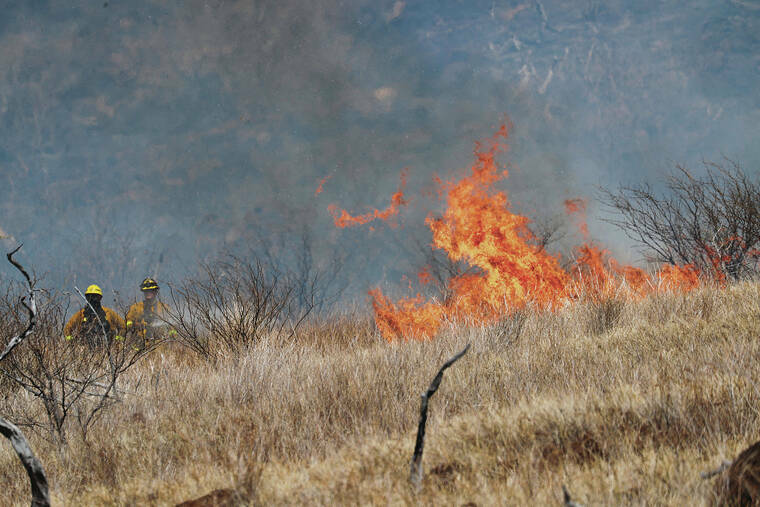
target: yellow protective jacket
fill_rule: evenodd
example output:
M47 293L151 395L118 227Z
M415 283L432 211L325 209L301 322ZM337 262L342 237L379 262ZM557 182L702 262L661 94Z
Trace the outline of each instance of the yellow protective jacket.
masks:
M124 320L113 310L107 307L103 307L106 317L106 319L110 325L112 331L117 335L122 335L125 333L126 327ZM67 339L69 339L79 331L84 322L84 308L83 308L73 315L64 328L64 333Z
M152 308L146 308L143 300L130 306L127 314L126 325L127 329L136 331L145 337L148 332L150 327L153 322L148 322L151 320L161 322L160 320L167 317L168 306L161 301L157 301Z

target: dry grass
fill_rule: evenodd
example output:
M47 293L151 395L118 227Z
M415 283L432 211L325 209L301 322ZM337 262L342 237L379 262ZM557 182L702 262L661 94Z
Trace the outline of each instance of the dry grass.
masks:
M74 438L68 448L59 451L32 433L30 439L47 470L55 503L69 505L166 505L197 497L219 488L235 488L242 502L270 504L561 504L561 484L567 484L575 500L588 504L710 504L714 485L698 475L733 457L760 436L760 340L760 285L747 283L720 290L706 288L688 295L660 295L637 303L570 306L556 313L528 312L520 323L506 321L492 327L464 327L447 331L432 342L389 345L377 336L368 320L347 318L304 329L292 343L261 342L239 356L225 356L211 365L180 349L164 347L138 366L121 386L130 393L92 429L88 446ZM431 402L422 488L417 494L407 484L408 465L414 443L419 397L441 364L468 341L474 344L469 354L447 372L441 388ZM1 504L28 504L28 483L8 445L0 453ZM12 403L33 403L18 393Z

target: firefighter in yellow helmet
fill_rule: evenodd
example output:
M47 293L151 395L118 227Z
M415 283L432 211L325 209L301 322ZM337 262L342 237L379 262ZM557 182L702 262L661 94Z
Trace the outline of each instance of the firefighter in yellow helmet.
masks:
M85 292L86 303L78 312L73 315L64 328L65 339L70 340L78 336L84 337L90 345L102 344L104 331L109 343L115 339L119 340L125 331L125 322L115 311L101 305L103 292L98 285L93 284L88 287Z
M168 308L164 303L159 300L159 292L160 288L157 282L152 278L148 277L143 280L140 285L140 289L143 295L143 300L132 305L128 311L126 325L128 330L135 332L147 343L152 340L166 333L173 334L173 330L168 329L165 320Z

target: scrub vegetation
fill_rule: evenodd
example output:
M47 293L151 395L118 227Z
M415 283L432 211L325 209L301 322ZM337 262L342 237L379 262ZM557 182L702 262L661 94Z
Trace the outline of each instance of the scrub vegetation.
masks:
M718 478L701 479L700 474L735 456L760 435L760 373L756 367L760 349L760 284L744 281L722 288L706 286L684 294L656 294L643 300L604 304L579 302L553 312L529 309L494 325L445 328L434 340L389 343L380 337L369 317L358 313L303 324L293 335L273 333L237 349L222 349L207 357L177 343L165 343L119 377L120 402L107 406L82 439L73 426L64 447L33 428L24 429L48 475L52 502L61 505L170 505L228 487L240 504L560 504L564 483L576 501L586 504L711 504ZM443 362L469 342L472 350L447 373L430 408L421 489L411 487L408 478L421 394ZM8 445L0 449L1 503L26 505L30 498L28 479ZM28 392L3 383L3 404L17 413L43 410Z

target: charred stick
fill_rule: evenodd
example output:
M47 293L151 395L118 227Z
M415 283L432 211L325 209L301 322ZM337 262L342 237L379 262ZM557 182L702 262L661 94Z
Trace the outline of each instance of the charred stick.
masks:
M469 350L470 344L468 343L465 348L450 359L442 366L434 378L426 392L421 395L420 415L416 440L414 451L410 466L410 481L415 487L419 487L422 477L422 456L424 447L425 427L426 427L428 406L429 400L439 387L445 370L451 366L464 355Z

